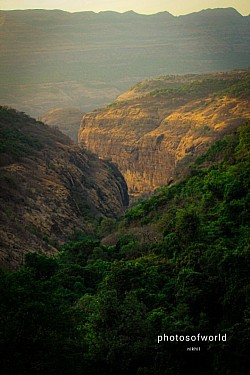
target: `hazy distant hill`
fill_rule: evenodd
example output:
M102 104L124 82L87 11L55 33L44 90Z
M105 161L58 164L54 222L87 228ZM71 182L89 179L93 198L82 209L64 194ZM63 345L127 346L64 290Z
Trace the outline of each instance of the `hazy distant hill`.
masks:
M167 12L150 15L140 15L131 11L122 14L114 12L101 12L97 14L93 12L69 13L61 11L30 10L24 11L0 11L0 90L0 104L10 105L36 116L41 114L51 108L61 106L76 107L83 111L87 111L109 102L133 84L151 76L163 74L215 71L247 67L250 60L250 17L243 17L233 8L202 11L184 16L175 17Z
M81 119L84 113L75 108L58 107L52 109L48 111L38 118L39 120L52 127L56 127L65 134L69 136L73 141L77 142L78 136L78 132L80 124Z

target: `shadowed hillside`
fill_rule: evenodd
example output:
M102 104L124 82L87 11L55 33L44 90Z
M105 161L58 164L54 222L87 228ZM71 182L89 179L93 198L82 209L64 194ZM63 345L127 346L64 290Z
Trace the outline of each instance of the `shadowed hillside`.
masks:
M0 265L5 267L14 268L23 263L25 254L30 251L51 254L55 252L58 244L63 242L71 234L78 231L85 231L85 233L94 233L96 224L100 218L121 216L124 211L124 207L128 205L128 200L126 183L116 167L109 163L100 160L92 154L78 148L71 140L56 129L52 129L45 125L23 114L0 106L0 182L1 186L0 193L0 238Z

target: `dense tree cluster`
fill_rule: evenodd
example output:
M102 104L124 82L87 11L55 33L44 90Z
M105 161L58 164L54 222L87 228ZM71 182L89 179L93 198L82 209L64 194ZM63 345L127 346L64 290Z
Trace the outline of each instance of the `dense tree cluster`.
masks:
M247 352L250 338L249 277L249 235L250 131L248 123L237 132L216 143L192 168L190 178L177 185L160 189L157 194L130 209L117 227L116 232L122 234L115 246L103 246L99 239L76 233L63 247L55 258L50 258L33 253L27 256L25 266L14 273L0 271L1 326L0 343L2 354L1 373L5 375L15 374L30 375L136 374L175 375L179 374L220 375L242 375L247 373ZM169 342L157 342L158 335L195 335L199 333L206 335L226 334L228 340L221 342L215 341L191 344L200 347L200 352L189 352L190 343L177 341ZM144 241L134 234L131 228L140 228L160 235ZM113 223L102 224L98 232L106 235Z

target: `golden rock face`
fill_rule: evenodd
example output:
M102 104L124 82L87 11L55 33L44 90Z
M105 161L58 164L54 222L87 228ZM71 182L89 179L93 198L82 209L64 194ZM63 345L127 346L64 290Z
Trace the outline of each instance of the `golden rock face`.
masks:
M78 136L78 141L89 150L95 153L101 158L109 158L116 163L124 176L131 195L136 195L153 190L172 181L176 181L186 175L190 162L207 150L213 142L235 129L250 117L250 102L249 93L242 88L249 79L249 70L221 73L203 76L199 75L165 77L165 83L164 90L157 90L157 80L148 81L143 85L142 83L128 92L119 97L116 102L106 108L92 112L83 116ZM163 86L164 76L160 81Z
M7 110L3 110L2 118L0 112L0 131L5 140L1 150L0 176L1 180L0 205L1 209L0 220L0 265L9 268L16 268L23 262L25 254L29 251L33 251L50 254L56 251L54 244L64 242L69 235L77 231L82 231L86 233L93 233L95 219L109 217L118 217L122 215L125 207L128 203L128 199L126 183L116 167L101 160L95 156L82 150L56 129L52 129L24 115Z

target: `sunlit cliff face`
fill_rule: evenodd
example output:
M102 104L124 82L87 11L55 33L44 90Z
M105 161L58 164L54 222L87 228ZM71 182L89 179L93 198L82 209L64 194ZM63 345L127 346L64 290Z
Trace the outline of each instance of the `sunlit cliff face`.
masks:
M189 165L200 155L207 150L211 143L235 129L250 116L250 103L248 94L244 98L234 97L230 91L218 94L220 85L233 78L226 75L222 79L217 76L212 83L213 88L207 87L207 77L203 83L193 83L193 91L199 87L200 93L183 93L166 89L158 92L155 87L157 83L153 84L154 90L149 93L141 85L139 89L124 94L112 105L102 110L98 110L87 114L83 117L79 133L79 142L102 158L110 158L116 163L123 174L128 185L130 194L135 195L154 190L160 186L166 185L184 177L188 171ZM239 73L239 81L244 79L249 72ZM196 79L193 75L192 80Z

